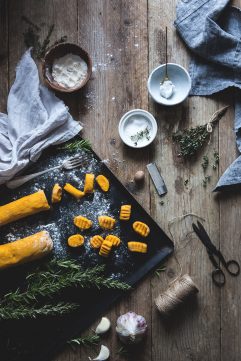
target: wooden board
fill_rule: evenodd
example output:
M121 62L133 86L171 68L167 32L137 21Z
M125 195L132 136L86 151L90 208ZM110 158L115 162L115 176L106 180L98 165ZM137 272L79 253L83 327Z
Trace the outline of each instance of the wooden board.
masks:
M185 213L192 212L205 217L207 228L213 240L228 257L235 256L240 261L240 234L238 227L240 216L240 195L236 194L223 196L212 195L211 190L221 173L236 156L236 147L232 130L233 122L233 110L229 110L214 133L212 141L203 153L212 158L214 149L220 151L220 163L219 172L212 172L211 182L205 190L202 186L203 172L201 166L202 154L194 164L183 164L175 155L171 140L172 131L186 126L205 123L215 110L226 104L232 104L232 94L218 95L212 98L193 97L179 106L168 109L155 105L148 97L146 82L149 73L153 67L164 61L164 31L167 24L169 36L169 59L187 67L189 58L183 43L177 35L173 25L177 0L142 0L138 1L120 0L42 0L2 1L0 3L1 30L0 39L1 48L0 69L0 80L1 92L0 105L3 112L6 108L6 97L9 83L13 81L15 67L24 50L22 38L23 27L21 16L26 15L38 23L44 22L42 36L46 35L48 25L55 23L55 38L66 34L71 41L78 42L91 52L94 62L94 71L89 85L76 96L64 98L74 116L84 123L84 136L91 140L94 148L101 157L110 159L110 166L126 186L132 187L131 180L135 171L143 168L150 160L155 160L160 167L168 187L168 193L164 199L164 205L160 205L160 200L146 174L145 188L134 191L137 198L165 230L168 231L168 221ZM149 332L147 341L132 358L140 361L179 360L238 361L241 353L240 339L241 325L241 314L239 304L241 289L240 283L236 280L228 277L226 287L221 290L214 287L210 279L211 266L205 250L196 238L192 238L184 250L177 226L175 232L175 242L178 249L176 256L181 264L184 272L189 272L200 288L197 305L193 305L192 310L187 310L176 321L166 325L159 319L154 306L153 299L179 273L180 267L174 257L167 263L167 271L159 277L153 276L141 284L138 289L108 313L114 325L118 315L131 309L143 314L149 323ZM153 146L143 151L129 151L119 140L117 126L121 116L125 111L138 107L149 110L154 114L158 122L158 136ZM93 356L95 351L79 349L75 354L67 348L55 361L85 361L89 355ZM103 342L111 347L112 357L115 361L121 361L126 359L115 354L121 346L113 331ZM190 180L187 188L183 185L186 179ZM241 7L241 0L236 0L235 4Z

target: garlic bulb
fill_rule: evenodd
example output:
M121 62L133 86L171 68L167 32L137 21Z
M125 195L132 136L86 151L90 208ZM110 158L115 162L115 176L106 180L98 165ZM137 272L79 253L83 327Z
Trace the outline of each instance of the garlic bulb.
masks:
M104 361L108 359L110 355L110 352L107 346L101 345L101 348L99 354L96 358L92 359L89 356L89 360L96 361Z
M117 322L116 331L121 341L126 344L137 343L141 341L145 335L147 329L147 325L146 321L144 317L140 315L138 315L134 312L131 311L121 316L117 319Z
M103 334L109 330L111 325L110 320L108 318L104 317L103 316L100 322L97 326L95 332L95 333L99 335Z

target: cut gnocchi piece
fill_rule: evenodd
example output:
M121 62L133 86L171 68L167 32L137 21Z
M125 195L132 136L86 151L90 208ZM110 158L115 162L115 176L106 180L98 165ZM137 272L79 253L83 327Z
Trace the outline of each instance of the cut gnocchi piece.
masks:
M52 191L51 199L52 203L57 203L61 201L62 197L62 187L57 183L56 183L53 188Z
M142 242L128 242L128 247L129 251L134 252L143 253L147 253L147 244Z
M111 242L113 246L117 247L119 246L121 241L120 238L114 235L109 235L104 239Z
M86 173L85 178L84 193L92 193L94 190L94 174L87 174Z
M79 234L77 234L70 236L68 239L68 245L71 247L76 248L82 246L84 243L84 238L83 236Z
M104 241L103 237L100 236L100 235L96 235L94 236L90 239L90 243L91 247L96 249L100 248L102 244Z
M108 257L111 251L112 247L112 242L105 240L104 240L100 248L99 255L104 257Z
M149 235L150 231L150 229L148 225L142 222L138 221L137 221L133 223L133 228L135 232L139 234L143 237L147 237Z
M100 187L102 191L107 192L109 189L109 180L103 175L99 175L96 177L96 181L99 186Z
M74 219L74 224L79 228L82 230L85 230L91 228L92 224L92 221L87 218L80 215L81 216L76 216Z
M100 227L104 229L113 229L115 225L116 222L115 219L112 218L108 216L99 216L98 219Z
M130 219L131 213L131 205L122 205L120 211L120 220L124 220L126 221Z
M82 191L81 191L73 186L69 183L66 183L64 187L64 190L73 196L77 199L80 199L86 194Z

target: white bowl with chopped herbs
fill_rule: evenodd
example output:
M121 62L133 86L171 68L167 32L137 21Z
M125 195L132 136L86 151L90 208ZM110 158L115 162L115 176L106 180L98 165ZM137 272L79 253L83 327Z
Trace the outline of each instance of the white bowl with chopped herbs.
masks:
M140 109L134 109L124 114L120 120L119 125L119 134L123 142L127 145L133 148L142 148L147 146L152 143L156 136L157 132L157 124L155 119L152 114L144 110Z

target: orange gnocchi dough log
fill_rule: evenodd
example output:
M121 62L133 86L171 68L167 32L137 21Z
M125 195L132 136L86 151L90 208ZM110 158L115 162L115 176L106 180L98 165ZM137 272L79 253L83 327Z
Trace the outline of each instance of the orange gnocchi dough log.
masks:
M48 232L46 231L43 231L19 240L6 244L0 246L0 269L4 269L7 268L32 261L43 257L48 254L52 250L53 246L53 242Z
M43 211L49 210L50 208L48 201L43 190L39 190L39 191L30 195L26 196L2 206L0 206L0 226L7 224L12 222Z

